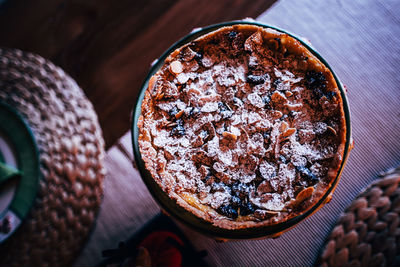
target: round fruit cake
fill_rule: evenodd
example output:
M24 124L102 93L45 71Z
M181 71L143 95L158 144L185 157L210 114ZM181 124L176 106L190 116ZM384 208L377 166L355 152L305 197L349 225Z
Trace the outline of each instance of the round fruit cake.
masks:
M143 100L138 124L140 153L146 168L163 191L181 207L218 227L226 229L239 229L277 224L304 213L319 201L330 187L338 174L343 158L346 139L346 126L342 98L336 82L330 70L300 42L287 34L272 29L251 25L240 24L220 28L182 46L171 53L156 74L151 77Z

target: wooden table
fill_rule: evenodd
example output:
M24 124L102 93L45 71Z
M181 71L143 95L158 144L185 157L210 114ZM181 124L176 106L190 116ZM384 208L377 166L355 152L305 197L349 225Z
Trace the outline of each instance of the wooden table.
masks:
M116 2L109 0L70 0L37 0L33 1L11 0L0 6L0 46L11 47L33 52L51 60L68 72L78 83L92 102L98 115L107 147L111 147L130 127L130 117L140 86L148 71L151 62L158 57L172 44L195 28L219 22L258 16L277 0L204 0L200 1L190 0L120 0Z
M256 20L287 29L309 39L313 45L326 59L348 89L348 95L352 116L353 134L355 145L331 203L278 239L266 240L218 243L191 230L181 227L198 250L206 249L208 253L206 260L213 266L312 266L315 262L326 238L333 227L339 215L357 194L376 177L377 173L386 169L400 164L400 79L398 73L400 66L400 14L400 2L396 0L383 1L367 0L363 1L317 0L281 0ZM105 181L105 196L96 226L87 246L75 266L92 266L100 261L102 250L117 247L119 242L125 240L157 213L159 209L144 185L137 170L133 168L131 163L133 159L129 132L107 152L106 163L108 175Z

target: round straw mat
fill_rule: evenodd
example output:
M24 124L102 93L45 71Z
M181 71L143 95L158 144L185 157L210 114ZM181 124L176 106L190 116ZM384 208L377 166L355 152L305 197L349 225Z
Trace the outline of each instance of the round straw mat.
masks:
M364 191L357 197L341 216L328 239L319 259L320 266L400 266L400 189L399 185L400 181L400 166L396 169L393 169L381 175L381 179L376 180Z
M14 49L0 49L0 100L17 109L31 128L35 137L39 151L41 176L38 194L29 215L15 233L0 246L0 266L62 266L71 265L85 244L96 218L102 198L102 184L105 172L103 167L104 143L96 115L91 104L76 83L62 70L40 56Z

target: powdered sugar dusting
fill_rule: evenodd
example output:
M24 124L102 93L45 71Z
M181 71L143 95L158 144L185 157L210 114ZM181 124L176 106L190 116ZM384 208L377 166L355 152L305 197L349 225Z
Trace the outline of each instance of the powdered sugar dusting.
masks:
M248 95L247 98L250 103L256 107L260 108L264 107L265 104L264 103L261 97L256 93L252 93Z
M327 159L333 158L338 149L333 137L328 136L334 132L332 121L316 108L319 104L314 94L307 89L307 83L304 72L291 69L282 65L269 66L267 61L262 56L264 50L269 48L262 47L263 40L255 33L242 39L241 50L246 49L246 53L231 54L238 48L227 47L217 53L213 45L207 44L203 50L195 47L187 47L180 52L159 71L158 80L159 99L153 100L155 112L145 118L145 123L150 129L152 147L158 151L157 167L171 174L176 181L172 189L176 192L189 192L198 198L199 202L216 210L221 214L230 218L255 214L256 211L283 211L302 189L315 185L328 171ZM181 60L182 71L178 73L171 73L169 63ZM233 33L220 38L239 38L240 33ZM174 93L162 93L170 87Z

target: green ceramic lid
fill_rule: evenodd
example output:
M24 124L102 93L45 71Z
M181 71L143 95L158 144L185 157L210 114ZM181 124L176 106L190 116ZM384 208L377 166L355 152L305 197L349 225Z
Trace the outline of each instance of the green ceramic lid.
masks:
M3 182L4 183L9 180L20 177L21 173L20 171L12 166L5 163L4 155L3 157L1 154L0 159L0 186Z
M38 151L32 132L20 114L12 107L4 103L0 102L0 243L7 239L18 227L27 215L35 199L37 193L40 173Z
M295 225L309 216L321 206L334 189L339 179L342 170L345 164L351 144L351 136L350 113L346 95L343 86L329 65L317 51L312 47L308 41L284 30L257 22L244 20L245 21L234 21L217 24L202 28L198 28L193 31L170 47L160 58L153 62L150 70L141 88L136 105L133 110L132 121L132 141L135 159L143 180L152 195L166 212L193 229L215 238L232 239L248 239L259 238L275 234L283 231ZM335 79L341 94L343 101L346 123L346 143L343 161L337 176L332 185L318 203L306 212L285 222L274 225L257 228L253 228L234 230L229 230L216 227L182 208L163 191L154 180L145 168L144 163L141 157L138 141L139 132L137 127L138 119L141 113L141 106L144 94L148 86L149 79L161 68L169 54L183 45L192 41L201 36L225 26L237 25L235 24L249 24L272 29L285 33L296 39L312 53L328 68L329 68Z

